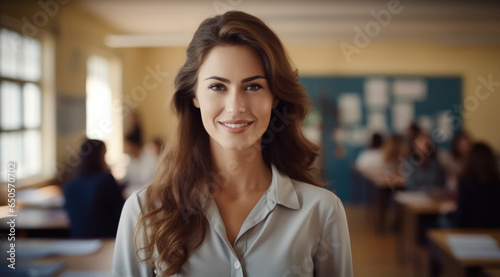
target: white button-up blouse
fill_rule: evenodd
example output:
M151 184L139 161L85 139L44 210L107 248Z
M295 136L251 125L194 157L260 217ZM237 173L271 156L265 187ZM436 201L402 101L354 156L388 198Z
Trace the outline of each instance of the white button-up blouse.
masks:
M272 166L272 182L268 190L257 203L244 222L233 246L227 238L224 225L215 202L212 198L205 214L208 222L205 238L200 246L192 251L188 259L177 276L247 276L251 277L304 276L325 276L348 277L353 275L349 233L344 208L339 198L329 190L291 179ZM145 200L145 189L132 194L126 202L122 212L116 239L113 266L113 276L131 277L154 276L161 268L154 269L139 260L134 249L134 232L137 221L141 214L141 207Z

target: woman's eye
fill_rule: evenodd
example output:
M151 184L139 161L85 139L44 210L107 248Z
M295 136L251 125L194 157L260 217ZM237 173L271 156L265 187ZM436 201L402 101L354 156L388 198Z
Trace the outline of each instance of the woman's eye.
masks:
M215 91L220 91L224 89L224 87L222 85L218 84L213 84L215 85L211 85L210 84L209 89Z
M262 86L258 84L251 84L247 86L246 89L246 90L251 91L256 91L263 88L262 87Z

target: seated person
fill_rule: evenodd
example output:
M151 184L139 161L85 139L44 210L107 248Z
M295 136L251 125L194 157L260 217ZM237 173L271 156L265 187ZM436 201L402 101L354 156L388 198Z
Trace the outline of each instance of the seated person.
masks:
M153 179L156 169L158 161L158 155L152 151L149 151L143 147L142 140L134 134L131 134L125 137L125 152L129 157L129 161L126 170L125 177L119 181L126 186L126 198L134 192L149 184Z
M397 135L392 135L384 145L382 150L383 154L383 162L384 170L383 177L386 182L390 182L393 184L400 183L404 183L404 174L402 168L402 164L404 160L408 155L407 145L402 137Z
M437 158L437 150L435 144L427 134L421 132L416 136L412 150L409 154L406 165L409 169L405 172L406 182L406 189L410 191L423 191L434 197L441 197L445 181L445 173L443 168Z
M446 193L448 199L455 201L458 195L458 180L463 169L469 153L472 146L473 142L469 135L464 131L459 131L455 136L452 141L450 152L440 156L440 160L446 171L447 175Z
M65 207L68 213L71 224L71 236L82 238L115 237L124 201L121 190L113 176L110 173L104 158L106 152L106 148L103 142L98 140L86 139L81 146L79 153L79 163L71 179L64 185Z
M377 133L375 133L371 136L369 144L369 148L360 153L358 157L355 162L355 167L362 175L371 180L377 179L380 175L381 176L384 169L383 162L383 155L382 151L383 139L381 135Z
M459 228L500 228L500 179L499 168L494 154L490 147L484 143L475 143L472 148L467 159L464 170L459 182L457 209L455 217L455 222L454 227Z

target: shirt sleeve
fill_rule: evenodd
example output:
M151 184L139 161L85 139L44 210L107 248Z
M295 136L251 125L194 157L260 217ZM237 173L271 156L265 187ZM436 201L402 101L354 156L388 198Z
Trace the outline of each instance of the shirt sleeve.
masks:
M335 200L331 207L322 235L315 257L315 276L320 277L332 276L337 277L352 277L353 273L350 240L346 216L344 208L340 200L336 195Z
M140 198L138 192L135 192L127 199L123 208L121 215L116 238L112 268L113 276L120 277L149 277L153 276L153 271L152 267L143 262L137 257L135 249L134 240L135 226L136 228L137 221L141 214Z

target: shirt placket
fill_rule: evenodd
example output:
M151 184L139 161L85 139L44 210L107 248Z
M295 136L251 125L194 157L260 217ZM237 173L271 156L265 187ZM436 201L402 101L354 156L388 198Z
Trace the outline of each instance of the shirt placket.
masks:
M231 276L240 277L245 276L244 271L244 262L243 258L247 248L245 237L245 233L250 229L265 219L269 212L273 210L276 204L276 195L274 189L270 189L256 205L243 224L239 233L236 239L233 247L228 240L224 225L214 200L211 202L208 213L210 214L209 221L212 226L221 239L223 240L226 246L230 251L230 256ZM238 256L236 252L238 252Z

